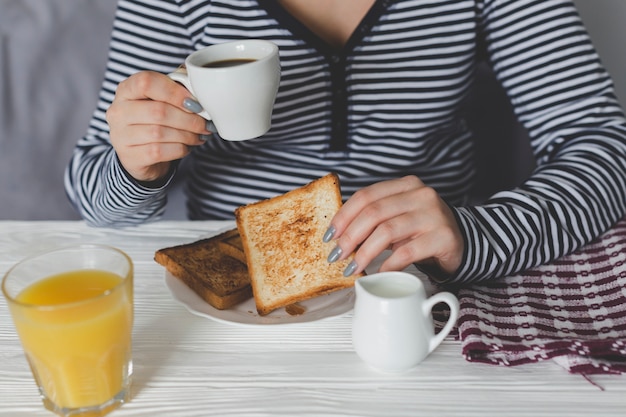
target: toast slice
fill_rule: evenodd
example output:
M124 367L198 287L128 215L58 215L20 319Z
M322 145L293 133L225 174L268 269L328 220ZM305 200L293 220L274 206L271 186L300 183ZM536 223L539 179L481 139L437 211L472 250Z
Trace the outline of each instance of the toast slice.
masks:
M356 279L363 274L343 277L343 271L351 260L352 256L341 262L328 263L327 258L335 243L324 243L322 240L332 218L342 205L339 179L336 174L329 174L302 187L273 198L240 207L234 211L245 254L254 297L257 310L260 315L266 315L275 309L324 294L353 286Z
M219 242L238 235L237 229L233 229L219 235L187 244L161 249L155 252L155 261L165 267L167 271L182 281L198 295L212 306L220 310L227 309L252 297L252 291L246 265L240 261L225 254L219 248Z
M218 240L218 246L221 252L236 259L245 264L247 263L246 259L241 238L237 230L238 229L234 229L232 235L226 237L222 240Z

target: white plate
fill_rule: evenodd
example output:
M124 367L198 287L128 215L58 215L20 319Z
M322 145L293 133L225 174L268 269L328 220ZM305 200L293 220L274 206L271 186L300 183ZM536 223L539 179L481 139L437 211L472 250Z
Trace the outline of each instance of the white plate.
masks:
M166 271L165 276L165 284L175 299L185 306L191 313L223 323L244 326L250 326L283 325L308 323L340 316L349 312L353 309L355 297L353 287L314 298L298 303L306 309L302 315L290 315L282 308L276 310L265 316L261 316L257 313L253 297L227 310L220 310L213 307L201 298L181 281Z

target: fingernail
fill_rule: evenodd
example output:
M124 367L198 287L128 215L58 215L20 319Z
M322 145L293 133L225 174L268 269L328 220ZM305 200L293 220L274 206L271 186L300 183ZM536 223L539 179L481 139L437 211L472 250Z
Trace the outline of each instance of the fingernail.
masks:
M355 261L351 261L345 269L343 273L344 277L348 277L352 275L356 270L358 266L356 262Z
M216 134L217 130L213 122L209 120L206 122L205 129Z
M338 246L335 246L335 247L330 253L327 259L328 263L332 263L338 260L342 253L342 249Z
M334 236L336 232L336 231L335 227L331 225L327 230L324 235L323 238L323 242L326 243L330 242Z
M199 135L199 139L206 142L211 136L212 135Z
M203 109L201 105L196 101L190 98L185 98L183 102L183 106L188 110L194 113L200 113Z

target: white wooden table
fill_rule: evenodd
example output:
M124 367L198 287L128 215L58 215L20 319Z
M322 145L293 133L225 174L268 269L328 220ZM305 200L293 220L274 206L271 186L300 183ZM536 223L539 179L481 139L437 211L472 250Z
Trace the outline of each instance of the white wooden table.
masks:
M101 243L115 246L127 252L135 262L134 376L131 402L110 414L115 417L134 416L170 416L174 417L213 416L521 416L626 416L626 376L594 376L592 380L604 390L577 375L570 375L552 361L512 368L470 363L462 358L460 342L451 337L413 371L398 376L382 374L368 368L355 354L351 345L351 315L305 325L291 326L237 327L191 314L173 298L164 283L164 269L153 261L154 252L160 248L189 242L235 226L233 222L162 222L121 230L91 228L80 222L0 222L0 275L25 256L44 250L75 243ZM0 416L52 416L43 407L9 315L4 297L0 299Z

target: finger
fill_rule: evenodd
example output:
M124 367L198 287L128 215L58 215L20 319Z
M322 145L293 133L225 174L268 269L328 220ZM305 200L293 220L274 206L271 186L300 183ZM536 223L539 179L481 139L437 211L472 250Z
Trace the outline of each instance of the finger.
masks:
M126 126L114 135L116 137L124 138L121 144L114 143L114 147L132 148L144 145L154 144L156 148L161 144L177 144L186 148L189 146L196 146L205 142L200 135L195 133L165 126L159 125L149 125L133 124L135 125ZM112 131L112 141L114 136Z
M152 126L159 126L177 129L181 131L194 133L197 135L210 133L206 128L206 120L200 116L184 111L179 108L168 103L149 100L122 101L111 106L107 112L107 120L111 126L133 126L137 125Z
M136 146L133 153L134 153L135 159L138 163L147 165L154 164L161 162L168 162L174 160L181 159L190 153L190 147L189 147L177 142L168 142L166 143L150 143L143 145Z
M375 234L373 238L379 243L374 247L378 248L383 247L376 255L393 243L407 237L416 229L416 225L410 223L406 217L390 221L396 217L411 212L423 212L428 209L429 202L436 197L436 193L433 189L426 187L412 189L374 201L362 209L347 227L341 236L337 237L337 244L343 251L342 259L357 248L365 243L366 239L370 240L371 235ZM368 260L372 256L367 256Z
M434 265L445 274L454 274L460 265L463 252L463 244L461 236L456 236L452 229L442 229L424 234L417 238L408 240L394 244L391 255L381 264L380 271L386 271L401 270L413 263L425 263Z
M434 259L436 255L437 240L434 234L428 234L423 235L416 239L408 239L394 244L390 256L386 258L380 266L379 271L396 271L403 270L413 263L418 263Z
M380 271L402 270L413 263L418 263L426 261L433 262L443 271L447 273L453 273L460 263L462 252L462 237L456 233L456 229L443 221L432 222L429 216L420 217L414 213L408 213L393 219L378 227L357 250L353 260L357 266L355 273L361 272L381 253L389 247L385 245L386 240L391 240L391 253L381 265ZM380 230L391 229L397 230L392 236L409 236L403 239L388 238L386 233L381 236ZM411 233L404 233L403 230L411 230Z
M414 230L419 230L418 221L413 212L393 217L377 225L372 232L357 249L353 259L354 262L357 266L353 273L358 273L365 269L374 259L386 250L390 248L399 248L398 244L402 242L408 242L414 235Z
M150 71L142 71L132 75L118 85L116 92L116 98L123 100L143 100L147 99L169 103L182 109L186 109L183 105L184 99L192 97L191 93L182 85L174 81L166 75Z
M202 111L201 106L184 86L165 75L156 72L148 71L143 71L132 75L118 85L114 102L119 101L121 102L128 101L134 102L142 100L150 100L161 103L167 103L181 110L185 113L198 113ZM212 122L207 123L206 120L196 118L196 122L193 125L196 131L205 134L214 132L214 127L210 128Z
M133 146L126 149L124 153L117 153L121 163L132 177L141 181L150 181L158 179L167 172L170 162L174 160L181 159L190 153L190 147L178 142L159 143L154 142L145 144Z
M389 196L401 193L413 188L419 188L424 185L416 176L408 176L402 178L376 183L355 192L338 211L331 221L335 231L334 237L339 237L353 220L369 205L376 201Z
M439 212L441 220L433 222L429 220L423 222L422 230L420 234L402 241L396 242L391 246L392 253L381 265L381 271L400 270L405 268L412 263L424 263L435 264L444 274L455 274L462 261L465 244L460 230L452 214L446 211L444 206L444 210Z

